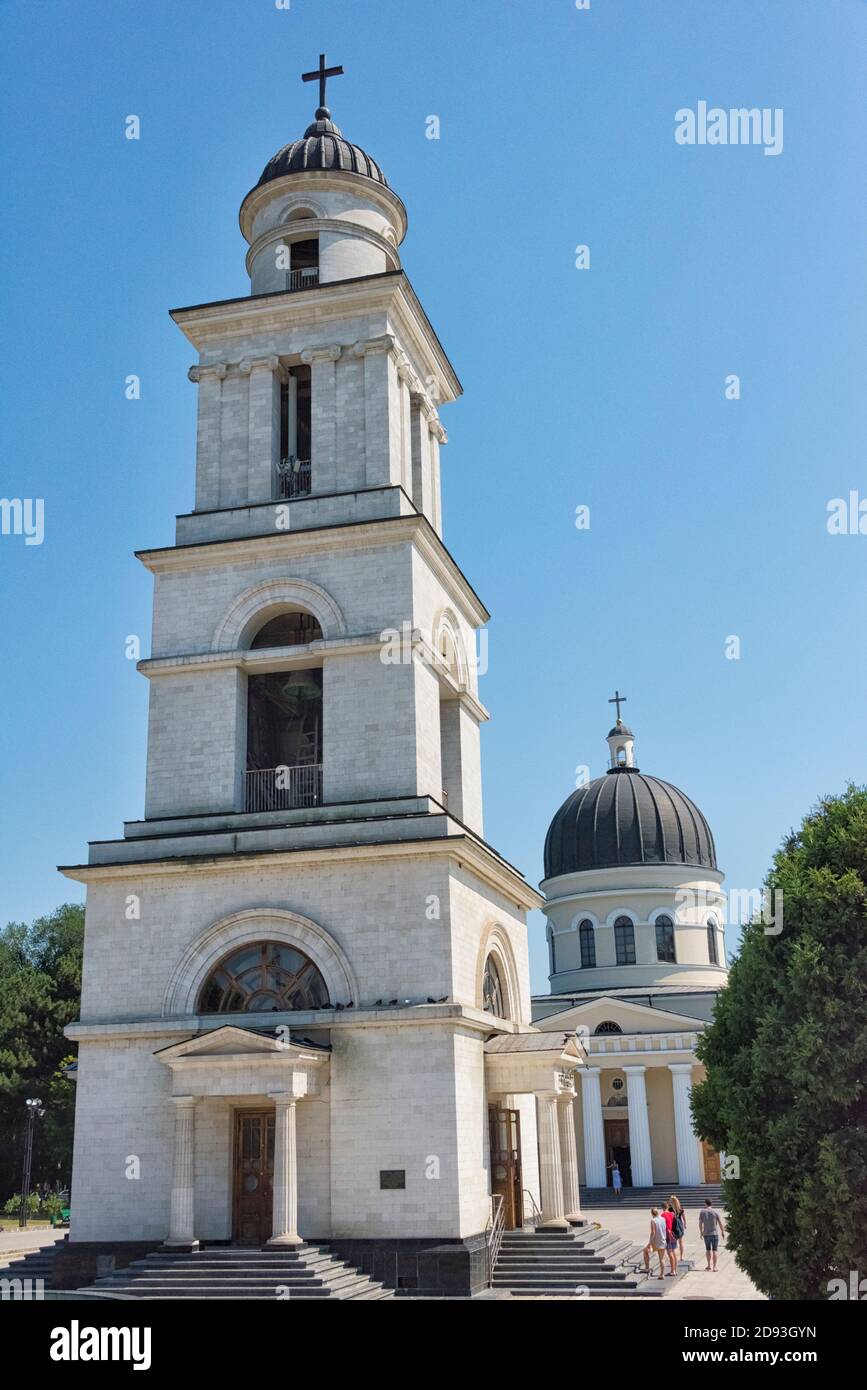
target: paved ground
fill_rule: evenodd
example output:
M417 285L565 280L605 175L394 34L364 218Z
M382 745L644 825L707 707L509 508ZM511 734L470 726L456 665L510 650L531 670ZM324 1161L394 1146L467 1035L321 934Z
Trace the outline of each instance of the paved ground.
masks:
M694 1260L694 1270L677 1280L669 1283L665 1299L762 1300L766 1298L754 1286L748 1276L736 1266L733 1256L721 1242L717 1274L705 1273L706 1261L704 1247L698 1228L698 1208L687 1207L687 1227L684 1243L685 1258ZM618 1206L613 1197L609 1206L587 1212L587 1218L613 1232L642 1245L646 1244L650 1222L650 1213Z
M0 1229L0 1264L17 1254L24 1254L42 1247L50 1247L67 1233L65 1229L55 1230L48 1228L25 1228L23 1231L10 1223L4 1223L6 1229Z

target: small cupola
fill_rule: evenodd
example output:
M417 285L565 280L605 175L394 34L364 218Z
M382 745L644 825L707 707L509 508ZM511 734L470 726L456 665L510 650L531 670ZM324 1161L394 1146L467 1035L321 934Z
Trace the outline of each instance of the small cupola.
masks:
M609 731L607 738L610 754L609 772L616 772L624 770L636 770L634 759L634 734L623 722L620 716L620 705L626 701L626 696L621 696L617 690L609 702L617 706L617 715L614 727Z

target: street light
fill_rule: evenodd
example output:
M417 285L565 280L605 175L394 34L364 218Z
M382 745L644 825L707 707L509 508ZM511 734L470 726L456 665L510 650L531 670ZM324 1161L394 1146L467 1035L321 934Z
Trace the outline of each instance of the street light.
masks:
M19 1217L19 1228L25 1228L27 1223L29 1191L30 1192L33 1133L36 1119L44 1116L45 1111L39 1100L29 1098L26 1102L27 1125L25 1140L24 1165L23 1169L21 1203Z

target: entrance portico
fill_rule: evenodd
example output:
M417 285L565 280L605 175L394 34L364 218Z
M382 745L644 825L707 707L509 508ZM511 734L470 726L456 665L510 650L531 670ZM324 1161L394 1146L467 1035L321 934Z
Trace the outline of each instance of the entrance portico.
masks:
M485 1044L485 1077L489 1104L508 1105L512 1097L531 1093L535 1099L538 1142L541 1207L536 1224L554 1229L568 1229L570 1221L580 1220L579 1180L573 1109L575 1094L575 1069L581 1066L581 1054L574 1038L568 1034L536 1033L500 1034ZM517 1209L507 1203L507 1226L519 1225L530 1216L519 1202ZM496 1174L492 1171L491 1188L493 1195L501 1195ZM510 1172L507 1177L510 1187L516 1183L523 1196L521 1180Z
M328 1079L330 1047L324 1044L304 1044L234 1026L225 1026L162 1050L157 1056L172 1072L172 1102L175 1108L170 1227L165 1245L183 1249L198 1249L195 1215L196 1171L196 1111L210 1099L237 1106L237 1114L249 1123L233 1126L232 1239L257 1244L265 1234L257 1225L256 1216L266 1214L261 1204L262 1184L270 1185L270 1245L291 1246L302 1243L298 1230L298 1169L296 1108L300 1101L319 1096Z

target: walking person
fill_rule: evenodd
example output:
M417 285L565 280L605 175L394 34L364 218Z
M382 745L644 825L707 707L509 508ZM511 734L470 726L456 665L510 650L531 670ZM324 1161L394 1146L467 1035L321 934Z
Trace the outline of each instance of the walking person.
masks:
M707 1262L705 1272L717 1272L719 1240L720 1235L725 1239L725 1230L721 1217L714 1207L710 1198L705 1198L705 1205L699 1214L699 1224L700 1232L704 1240Z
M677 1238L674 1234L674 1213L669 1203L665 1203L661 1214L665 1223L666 1233L666 1252L668 1257L671 1277L676 1277L677 1271Z
M643 1250L643 1255L646 1275L650 1277L650 1257L652 1251L657 1254L659 1262L659 1279L665 1279L664 1263L666 1244L666 1223L656 1207L652 1207L649 1237L648 1241Z
M622 1176L617 1162L615 1161L610 1167L612 1178L612 1187L614 1195L619 1198L622 1194Z
M676 1195L672 1194L669 1199L669 1206L674 1215L673 1231L678 1240L679 1259L684 1259L684 1238L686 1227L686 1212Z

